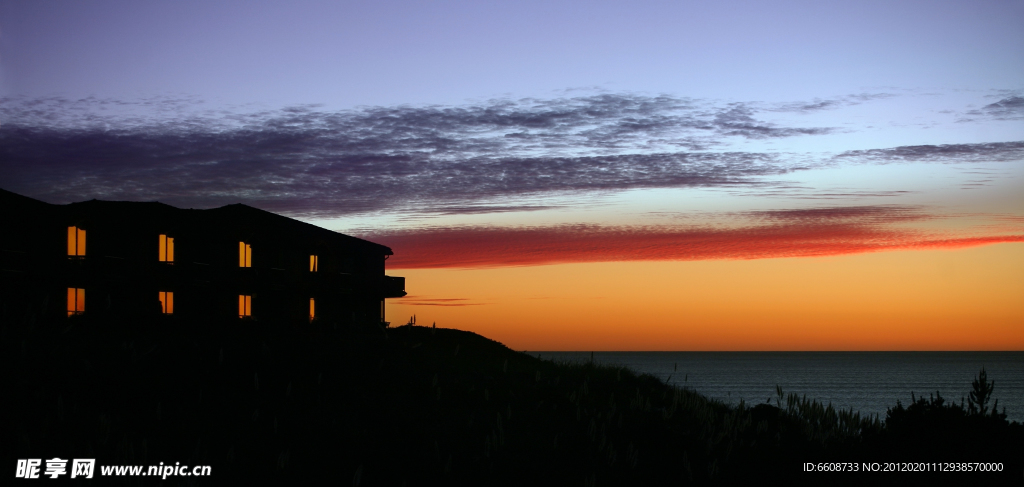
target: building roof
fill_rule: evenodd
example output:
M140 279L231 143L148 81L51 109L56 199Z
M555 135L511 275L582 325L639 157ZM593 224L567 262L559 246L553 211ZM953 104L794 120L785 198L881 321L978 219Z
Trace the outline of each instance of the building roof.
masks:
M19 221L41 217L56 216L63 213L75 216L109 218L128 223L134 220L140 221L158 216L194 224L215 226L219 230L257 231L263 234L270 234L282 237L323 241L328 244L350 247L384 255L394 255L389 247L263 210L243 204L233 204L206 210L182 209L159 202L138 202L93 200L62 205L55 205L0 189L0 205L3 209L0 220Z

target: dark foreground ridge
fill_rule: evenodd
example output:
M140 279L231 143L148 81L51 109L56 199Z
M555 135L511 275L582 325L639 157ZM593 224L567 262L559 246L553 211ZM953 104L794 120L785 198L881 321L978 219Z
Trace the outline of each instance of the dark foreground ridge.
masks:
M64 328L3 324L3 390L9 409L2 426L5 469L14 469L18 458L95 458L98 465L211 465L211 477L101 479L141 485L295 484L368 485L756 485L1020 485L1024 479L1024 430L996 414L945 403L941 398L921 399L892 410L888 421L865 419L793 397L782 397L772 405L730 407L626 369L588 364L561 364L540 360L473 333L419 326L338 331L312 326L283 329L251 322L189 330L163 323L100 323L71 319ZM1002 462L1003 473L804 472L806 463L847 462L862 470L865 462L877 462L882 470L897 462Z

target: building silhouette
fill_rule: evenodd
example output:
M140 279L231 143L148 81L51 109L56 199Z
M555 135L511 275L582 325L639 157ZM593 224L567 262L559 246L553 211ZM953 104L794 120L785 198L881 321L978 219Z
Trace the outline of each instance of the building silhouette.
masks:
M94 200L64 205L50 204L0 189L0 297L4 321L49 321L79 316L93 318L130 318L145 317L170 320L258 321L272 323L306 323L317 321L339 325L375 325L385 322L384 299L405 296L404 277L385 276L385 262L392 253L390 248L238 203L209 210L181 209L157 202L119 202Z

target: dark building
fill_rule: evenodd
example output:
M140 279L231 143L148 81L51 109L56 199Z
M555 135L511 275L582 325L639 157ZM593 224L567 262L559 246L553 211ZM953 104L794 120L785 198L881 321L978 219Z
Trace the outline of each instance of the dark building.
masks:
M385 276L385 261L393 252L387 247L241 204L206 210L181 209L157 202L116 202L95 200L56 206L0 189L0 281L4 319L47 321L79 315L90 317L158 317L170 320L255 320L273 323L308 323L314 320L343 326L384 323L384 299L405 296L403 277Z

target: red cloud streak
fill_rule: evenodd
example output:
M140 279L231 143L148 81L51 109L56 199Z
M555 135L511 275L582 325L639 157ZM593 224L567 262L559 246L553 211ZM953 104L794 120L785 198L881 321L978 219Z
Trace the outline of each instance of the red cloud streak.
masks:
M827 256L895 250L924 249L951 249L1007 242L1024 242L1024 234L1006 235L956 235L897 228L861 221L819 221L815 222L797 221L737 228L617 227L574 225L533 228L472 227L413 230L367 236L377 242L390 246L396 254L388 261L388 268L456 268L513 266L581 262L655 260L757 259L768 258Z

